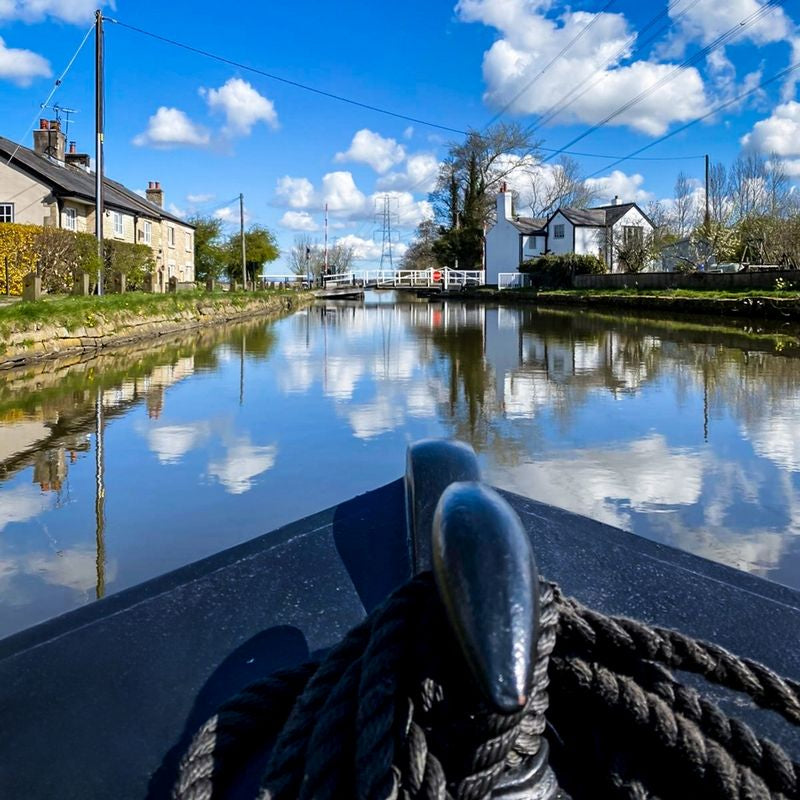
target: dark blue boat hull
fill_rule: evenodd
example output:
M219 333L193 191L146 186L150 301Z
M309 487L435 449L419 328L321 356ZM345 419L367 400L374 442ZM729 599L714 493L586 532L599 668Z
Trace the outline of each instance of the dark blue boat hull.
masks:
M229 695L273 670L298 663L335 642L411 574L405 519L403 482L399 481L241 545L0 641L0 798L40 799L168 797L176 759L195 730ZM505 493L531 536L542 575L559 582L565 592L606 613L631 616L718 643L741 655L757 659L784 675L800 680L800 593L546 505ZM800 760L800 744L775 716L737 707L736 712Z

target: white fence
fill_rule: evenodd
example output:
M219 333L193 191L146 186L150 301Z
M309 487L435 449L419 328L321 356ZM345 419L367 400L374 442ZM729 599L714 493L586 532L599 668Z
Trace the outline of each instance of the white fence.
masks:
M384 288L442 288L447 291L463 287L484 285L485 273L481 270L457 270L446 268L444 269L410 270L370 270L354 271L326 277L324 283L326 287L353 286Z
M498 290L522 288L530 285L530 277L529 275L517 272L511 273L499 273L498 278Z

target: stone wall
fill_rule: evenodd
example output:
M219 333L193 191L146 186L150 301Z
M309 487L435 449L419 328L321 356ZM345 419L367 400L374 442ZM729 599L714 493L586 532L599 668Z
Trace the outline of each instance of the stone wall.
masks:
M56 325L36 324L36 326L12 330L3 341L4 350L0 354L0 371L46 359L108 348L218 324L251 318L261 315L291 312L313 301L313 294L297 292L289 294L254 296L238 304L218 298L202 300L182 310L162 311L148 315L119 315L106 319L100 310L94 313L95 323L91 326L80 326L70 329Z

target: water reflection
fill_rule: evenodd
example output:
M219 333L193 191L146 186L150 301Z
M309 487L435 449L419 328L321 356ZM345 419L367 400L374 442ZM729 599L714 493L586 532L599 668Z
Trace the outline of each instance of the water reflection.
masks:
M260 322L204 332L146 349L117 350L94 359L48 364L0 377L0 635L252 537L398 477L408 441L428 436L456 436L474 445L491 482L634 532L795 586L800 585L800 349L795 333L784 327L775 332L559 311L505 309L447 302L377 302L329 304L309 309L273 324Z

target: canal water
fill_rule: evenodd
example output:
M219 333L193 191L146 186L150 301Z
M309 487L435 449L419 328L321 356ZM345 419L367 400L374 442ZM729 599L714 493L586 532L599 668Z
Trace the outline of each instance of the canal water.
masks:
M0 637L245 540L400 477L407 443L425 437L457 437L473 444L489 482L784 584L800 588L800 350L786 327L775 335L735 323L703 324L556 310L500 308L449 302L414 302L375 292L364 301L322 304L276 322L253 322L70 363L54 362L0 376Z

